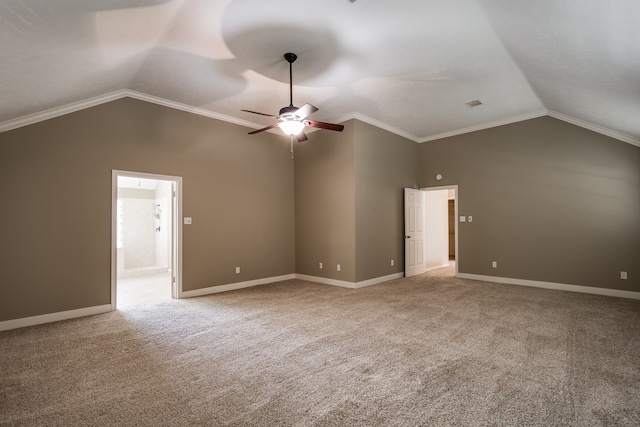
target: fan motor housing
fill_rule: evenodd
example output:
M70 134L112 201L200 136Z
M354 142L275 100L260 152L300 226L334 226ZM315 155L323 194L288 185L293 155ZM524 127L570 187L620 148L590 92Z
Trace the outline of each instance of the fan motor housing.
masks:
M282 119L299 119L299 117L297 117L294 113L300 108L293 106L286 106L288 107L283 107L279 112L279 118Z

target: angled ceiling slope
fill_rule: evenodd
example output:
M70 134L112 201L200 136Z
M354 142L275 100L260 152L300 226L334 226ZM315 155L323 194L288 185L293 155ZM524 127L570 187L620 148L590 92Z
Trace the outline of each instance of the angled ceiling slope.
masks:
M276 111L288 102L288 68L281 56L286 52L298 53L295 71L295 105L311 103L321 109L313 118L334 123L355 117L413 140L422 142L547 114L640 146L640 27L636 22L640 12L640 3L634 0L554 1L499 0L423 1L403 0L391 3L378 1L250 0L60 0L52 3L35 0L3 0L0 9L0 132L124 96L131 96L255 128L267 126L269 118L255 117L239 110ZM471 109L466 103L481 99L482 105Z

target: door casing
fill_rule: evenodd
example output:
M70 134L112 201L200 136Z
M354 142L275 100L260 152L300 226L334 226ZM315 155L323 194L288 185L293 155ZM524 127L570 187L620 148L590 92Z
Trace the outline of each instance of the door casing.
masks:
M171 258L171 298L182 298L182 177L145 173L141 172L117 170L112 170L111 237L111 310L117 310L117 214L118 180L119 176L168 181L172 182L172 192L173 192L171 204L172 208Z

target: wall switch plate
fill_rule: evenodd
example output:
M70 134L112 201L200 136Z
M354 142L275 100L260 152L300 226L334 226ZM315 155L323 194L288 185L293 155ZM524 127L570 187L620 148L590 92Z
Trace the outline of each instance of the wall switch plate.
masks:
M392 258L390 265L391 263L391 266L394 266L395 262Z
M497 263L498 262L494 261L492 263L492 268L497 268Z
M468 222L472 222L473 219L471 215L469 216L468 217Z
M236 267L235 270L236 274L239 274L240 272L240 267Z
M627 278L627 272L623 271L621 271L620 274L620 278L624 280L628 279Z
M184 217L184 224L192 224L192 218L190 217Z
M321 262L319 262L319 266L318 264L319 269L323 269L323 263Z
M459 222L466 222L466 216L460 216L459 218Z
M341 271L341 265L339 264L337 264L337 271Z

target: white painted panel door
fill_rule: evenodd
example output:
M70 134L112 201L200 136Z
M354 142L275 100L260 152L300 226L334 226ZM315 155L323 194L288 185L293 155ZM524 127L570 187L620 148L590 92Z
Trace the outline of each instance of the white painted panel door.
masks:
M404 193L405 219L405 277L413 276L425 272L424 259L424 199L423 192L415 189L405 188Z

